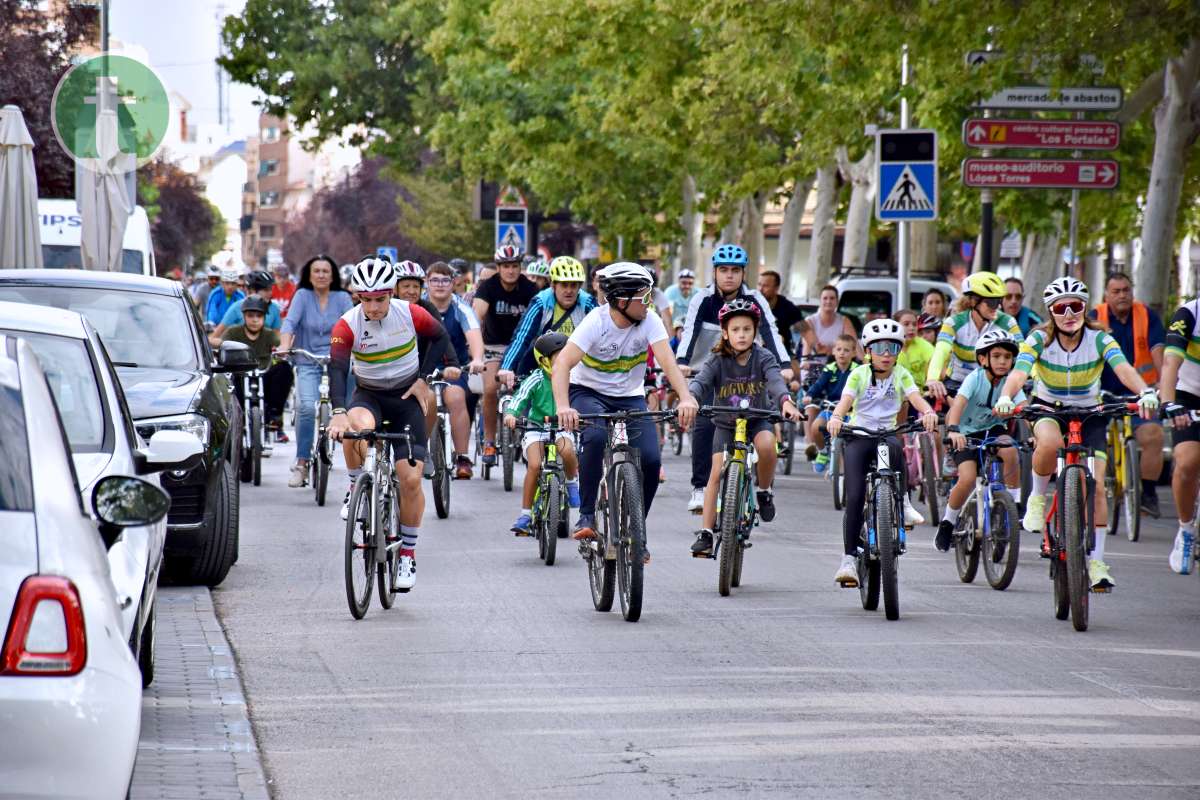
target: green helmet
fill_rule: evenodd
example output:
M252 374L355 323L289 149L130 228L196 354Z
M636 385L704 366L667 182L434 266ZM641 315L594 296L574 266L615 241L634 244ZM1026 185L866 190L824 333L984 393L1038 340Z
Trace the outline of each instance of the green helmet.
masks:
M553 259L550 264L550 277L553 282L583 282L587 279L585 269L581 262L570 256L560 256Z
M526 271L526 275L530 277L537 277L550 278L550 266L544 260L538 259L527 266Z

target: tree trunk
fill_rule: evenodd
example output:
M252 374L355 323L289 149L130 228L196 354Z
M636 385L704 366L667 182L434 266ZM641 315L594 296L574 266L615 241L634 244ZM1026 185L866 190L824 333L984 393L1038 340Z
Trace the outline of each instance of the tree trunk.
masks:
M683 211L681 217L681 223L683 230L683 238L678 263L680 268L690 269L697 273L696 285L704 285L700 278L700 254L703 220L703 211L697 208L697 189L694 177L688 174L684 179L682 189Z
M937 223L932 222L915 222L910 224L909 246L911 273L932 273L936 270L937 247Z
M1058 276L1059 249L1061 236L1061 220L1059 220L1059 232L1052 234L1033 234L1027 235L1022 262L1022 278L1026 289L1027 305L1041 313L1041 294L1046 285ZM1098 301L1098 295L1093 291L1093 300Z
M720 240L720 244L731 243L744 245L743 240L743 217L745 209L744 199L736 205L730 218L726 225L721 229Z
M846 148L839 148L837 157L840 170L844 179L851 183L852 189L850 204L847 214L842 263L843 267L865 265L867 261L875 187L874 151L870 148L861 159L853 164L849 163Z
M1192 114L1193 96L1200 78L1200 39L1193 38L1181 57L1168 60L1165 68L1163 97L1155 112L1155 144L1142 231L1142 259L1138 281L1135 285L1136 297L1162 314L1172 287L1170 281L1172 262L1176 251L1175 232L1183 179L1186 167L1186 150L1194 141L1197 131L1197 123Z
M837 162L831 162L818 169L816 177L817 195L813 216L811 243L806 276L805 296L814 297L818 288L828 283L831 275L836 223L836 212L838 203Z
M785 207L784 216L779 235L779 245L776 269L781 275L781 291L786 294L800 293L804 297L803 290L793 284L793 267L800 226L813 181L813 177L808 177L795 183L792 188L792 193Z
M748 256L747 283L753 286L756 281L757 276L764 264L765 258L765 236L764 219L766 204L769 197L769 191L762 190L744 199L744 217L746 221L744 235L746 248Z

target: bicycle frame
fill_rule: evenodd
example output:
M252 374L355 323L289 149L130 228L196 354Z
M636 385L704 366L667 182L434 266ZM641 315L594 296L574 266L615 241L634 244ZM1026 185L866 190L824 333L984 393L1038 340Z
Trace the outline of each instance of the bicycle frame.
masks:
M242 401L245 423L243 427L244 435L244 447L248 453L253 446L251 427L249 423L252 416L252 410L257 407L260 411L263 423L259 431L259 446L265 452L270 450L267 444L265 431L266 421L265 393L263 379L265 372L258 369L242 374Z
M974 487L963 505L970 503L972 499L979 498L980 502L975 503L976 519L976 529L982 537L991 534L993 497L997 491L1008 491L1003 478L1003 460L988 449L998 446L1010 446L998 437L986 437L973 446L977 451L978 470Z
M1084 464L1086 469L1086 518L1087 540L1085 544L1086 551L1090 552L1094 547L1094 529L1095 455L1082 444L1083 419L1074 417L1068 420L1067 446L1058 450L1056 466L1056 474L1062 476L1065 466ZM1062 539L1061 526L1051 525L1058 514L1060 493L1056 490L1052 501L1045 513L1045 524L1043 528L1043 553L1049 553L1048 557L1060 562L1066 562L1066 549ZM1082 458L1086 452L1086 461ZM1053 528L1054 536L1050 535Z

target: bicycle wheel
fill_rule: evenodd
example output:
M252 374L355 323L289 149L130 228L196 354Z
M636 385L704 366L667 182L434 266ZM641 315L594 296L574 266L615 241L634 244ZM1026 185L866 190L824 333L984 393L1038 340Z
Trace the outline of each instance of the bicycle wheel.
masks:
M1076 631L1086 631L1088 624L1088 612L1090 585L1088 576L1086 543L1087 533L1087 510L1085 505L1087 497L1083 467L1079 465L1068 465L1061 478L1063 499L1063 534L1066 550L1066 574L1072 624Z
M1124 440L1124 513L1127 539L1132 542L1138 542L1140 535L1142 487L1140 469L1140 453L1137 441L1131 437ZM1111 509L1109 513L1109 522L1115 522L1115 517Z
M683 432L676 422L672 421L670 427L670 433L672 448L675 455L680 455L683 447Z
M432 491L436 514L439 519L444 519L448 517L450 508L450 469L448 464L445 443L445 419L439 415L436 419L433 431L429 441L429 452L427 457L432 459L433 468L432 485Z
M980 556L980 533L977 529L977 497L972 497L964 506L960 514L954 537L955 562L961 583L972 583L978 571Z
M896 505L891 484L886 481L880 481L876 487L875 510L875 525L879 555L879 580L882 590L886 619L891 620L899 619L898 561L898 533L896 521Z
M1032 489L1032 452L1026 448L1021 448L1018 452L1020 477L1020 499L1017 505L1020 513L1024 513L1029 495ZM1015 435L1018 442L1026 445L1032 438L1032 428L1026 419L1017 419L1015 425Z
M865 536L861 543L857 559L858 584L860 591L860 596L864 610L872 611L877 610L880 592L880 565L878 560L870 558Z
M834 439L830 447L830 461L828 466L832 487L835 510L842 510L844 506L844 472L842 463L843 441L839 438Z
M787 420L784 424L784 434L786 451L784 462L784 474L788 476L792 474L796 443L796 433L797 425L793 422Z
M515 447L513 445L513 433L506 428L502 426L498 446L499 454L502 462L503 482L505 491L513 491L513 479L514 463L516 459Z
M539 528L539 548L540 554L546 566L551 566L555 563L558 532L563 520L565 506L562 488L558 475L552 474L548 477L545 485L546 489L543 502L542 523Z
M938 481L941 472L936 449L932 435L923 433L920 437L920 442L919 446L923 484L924 498L928 511L927 519L933 527L937 527L941 518L939 506Z
M251 439L251 451L249 455L251 463L251 481L254 486L261 486L261 465L263 454L263 424L262 409L257 407L252 410L250 423Z
M1119 485L1118 468L1114 462L1110 461L1105 477L1104 486L1109 523L1107 535L1112 536L1118 534L1124 515L1124 493Z
M1020 533L1020 523L1016 503L1008 492L996 492L992 497L989 529L984 536L982 544L982 558L986 579L993 589L1004 590L1011 584L1019 559Z
M362 619L368 610L373 589L375 560L371 494L372 477L365 473L356 478L345 530L344 575L347 601L351 612L355 619Z
M616 566L615 561L607 558L607 545L615 531L611 530L608 499L607 480L602 478L600 485L595 512L596 523L602 528L598 539L583 543L589 574L589 583L594 606L598 612L611 612L614 598Z
M735 556L738 549L738 527L740 508L740 487L745 478L745 467L742 462L730 460L722 480L721 491L721 509L719 521L720 540L718 547L718 591L721 596L729 596L734 569Z
M397 592L396 585L399 563L399 555L395 548L387 548L383 554L383 558L377 562L377 574L379 602L385 610L393 606ZM396 512L395 487L388 490L387 498L381 500L377 528L380 540L388 544L389 535L399 537L399 518Z
M641 614L643 594L645 527L643 496L641 478L634 464L627 462L620 465L617 476L617 495L613 510L616 521L617 576L624 619L629 622L637 622Z

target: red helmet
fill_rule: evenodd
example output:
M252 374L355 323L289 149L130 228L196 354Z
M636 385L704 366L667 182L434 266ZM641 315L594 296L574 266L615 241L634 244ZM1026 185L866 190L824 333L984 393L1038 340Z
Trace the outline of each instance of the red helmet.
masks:
M756 326L760 324L762 315L757 303L747 298L736 298L725 303L718 313L718 321L723 328L728 319L738 315L744 315L752 318Z

